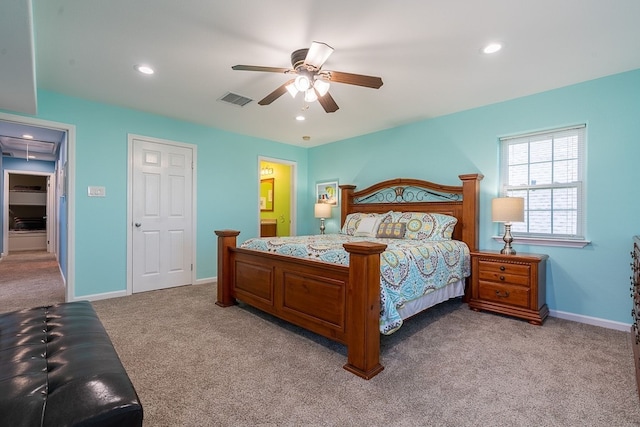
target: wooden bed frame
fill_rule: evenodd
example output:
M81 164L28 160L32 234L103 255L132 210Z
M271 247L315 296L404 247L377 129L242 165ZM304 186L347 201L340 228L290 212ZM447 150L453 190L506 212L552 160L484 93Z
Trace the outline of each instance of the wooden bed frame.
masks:
M352 243L343 245L350 255L349 266L345 266L235 247L239 230L217 230L218 242L218 281L216 306L227 307L236 304L236 299L285 320L347 346L347 361L345 369L365 379L370 379L384 369L380 362L380 336L379 327L380 305L380 254L387 248L384 244L369 242ZM341 224L348 214L355 212L368 212L383 213L391 211L444 213L459 219L452 238L464 241L472 252L478 248L479 182L484 177L480 174L459 175L462 186L441 185L422 180L401 178L385 181L359 191L352 185L341 185Z

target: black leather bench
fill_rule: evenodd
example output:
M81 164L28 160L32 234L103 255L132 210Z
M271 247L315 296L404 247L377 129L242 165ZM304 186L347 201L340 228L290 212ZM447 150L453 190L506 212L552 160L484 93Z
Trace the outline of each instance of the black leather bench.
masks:
M91 304L87 300L0 314L0 426L48 426L115 426L122 427L142 425L143 410L137 394L104 328Z

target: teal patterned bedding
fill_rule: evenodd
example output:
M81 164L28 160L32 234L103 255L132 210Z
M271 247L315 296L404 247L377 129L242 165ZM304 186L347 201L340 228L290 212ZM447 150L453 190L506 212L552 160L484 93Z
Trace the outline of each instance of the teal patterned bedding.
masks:
M349 256L342 244L351 242L372 241L387 244L387 249L381 255L381 303L380 332L388 335L399 329L403 322L397 309L405 303L456 282L470 275L470 259L468 246L464 242L453 240L442 240L434 241L362 237L358 237L341 234L267 238L255 238L245 241L240 247L248 249L270 252L290 256L344 265L349 265Z

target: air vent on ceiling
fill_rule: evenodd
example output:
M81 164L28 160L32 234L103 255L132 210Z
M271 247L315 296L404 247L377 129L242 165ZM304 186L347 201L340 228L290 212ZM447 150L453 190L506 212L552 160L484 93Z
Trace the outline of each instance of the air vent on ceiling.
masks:
M229 103L242 107L253 101L252 99L236 94L229 92L223 96L218 100L220 101Z

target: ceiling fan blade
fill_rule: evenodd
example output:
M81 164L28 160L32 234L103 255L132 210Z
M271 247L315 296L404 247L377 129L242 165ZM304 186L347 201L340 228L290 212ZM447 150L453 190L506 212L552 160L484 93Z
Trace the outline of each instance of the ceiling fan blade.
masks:
M332 53L334 49L330 46L325 43L313 41L308 51L304 63L320 69L324 63Z
M347 73L335 71L325 71L324 74L328 76L328 80L332 82L348 84L378 89L383 85L382 78L378 77L356 74Z
M292 72L295 71L287 68L269 67L262 66L240 65L231 66L233 70L258 71L264 72L285 73Z
M280 86L268 95L258 102L259 105L268 105L270 104L281 96L285 93L287 92L286 86L294 82L294 79L292 79Z
M325 112L330 113L337 111L339 108L337 104L331 95L327 92L324 96L319 96L318 91L314 89L316 93L318 96L318 101L321 105L325 111Z

